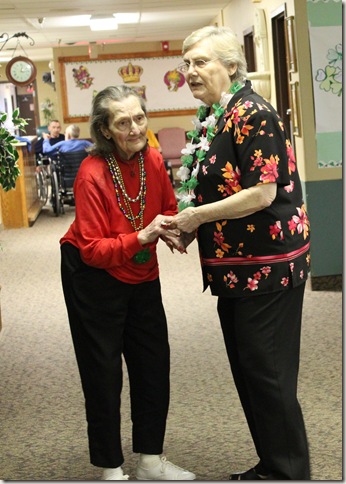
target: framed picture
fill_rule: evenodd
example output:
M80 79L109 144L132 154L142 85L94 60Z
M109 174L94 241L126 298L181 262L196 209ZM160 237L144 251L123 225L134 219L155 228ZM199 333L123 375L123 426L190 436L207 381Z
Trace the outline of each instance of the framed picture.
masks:
M146 102L149 118L157 117L194 114L200 103L192 95L183 75L177 70L177 66L182 62L182 55L180 51L153 52L126 54L110 54L100 55L94 60L87 56L63 57L59 58L60 81L62 96L63 115L65 123L84 122L89 120L90 113L93 99L97 93L107 87L124 84L137 90Z
M288 72L296 72L297 70L296 48L295 41L295 26L294 17L290 16L285 18L285 29L286 41L288 53Z
M299 83L296 81L290 83L290 99L291 117L291 121L293 133L296 136L301 136L300 112L299 91Z

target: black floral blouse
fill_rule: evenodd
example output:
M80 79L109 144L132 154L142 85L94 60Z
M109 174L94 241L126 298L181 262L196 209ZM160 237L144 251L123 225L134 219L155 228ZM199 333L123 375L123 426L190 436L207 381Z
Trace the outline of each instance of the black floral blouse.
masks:
M284 290L297 286L307 279L310 262L309 245L310 227L302 195L302 188L291 143L282 121L273 107L251 89L251 84L248 80L244 87L234 95L216 127L216 134L199 169L195 206L211 203L233 195L243 189L264 183L277 182L277 197L270 206L249 216L237 219L226 219L201 225L197 233L203 274L204 290L209 286L213 295L225 297L244 297Z

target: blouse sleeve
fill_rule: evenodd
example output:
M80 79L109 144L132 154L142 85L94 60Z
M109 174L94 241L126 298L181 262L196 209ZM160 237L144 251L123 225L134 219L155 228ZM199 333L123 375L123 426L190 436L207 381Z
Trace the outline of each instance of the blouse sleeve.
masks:
M276 183L279 185L287 185L290 183L288 161L288 147L290 143L282 121L276 112L269 104L248 103L245 113L241 118L235 129L235 138L236 148L238 155L238 163L241 173L241 184L243 188L247 188L264 183Z

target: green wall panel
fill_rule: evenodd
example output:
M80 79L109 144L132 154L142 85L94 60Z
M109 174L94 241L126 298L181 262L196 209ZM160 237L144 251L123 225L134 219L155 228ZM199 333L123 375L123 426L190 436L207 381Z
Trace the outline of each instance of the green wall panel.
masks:
M317 133L316 135L318 158L319 156L318 163L319 168L338 167L342 167L342 137L343 133L341 132L331 132Z
M316 0L308 0L307 3L308 17L310 22L312 26L327 26L342 25L342 0L321 0L316 2Z
M305 198L311 226L311 276L316 277L320 276L339 275L343 273L343 184L342 180L329 180L327 181L305 182L304 187Z

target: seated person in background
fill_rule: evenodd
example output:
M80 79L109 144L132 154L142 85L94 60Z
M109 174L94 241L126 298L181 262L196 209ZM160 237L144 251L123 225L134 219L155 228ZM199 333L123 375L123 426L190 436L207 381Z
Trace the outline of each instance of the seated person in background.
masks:
M57 143L65 140L65 136L61 132L61 125L59 121L57 120L52 120L48 125L47 130L48 128L49 136L49 144L52 146ZM44 138L43 136L39 138L38 138L35 144L35 148L36 158L38 159L40 154L41 156L43 153L43 144Z
M149 146L157 149L161 154L162 150L161 147L157 138L154 133L151 129L147 129L146 137L147 137L148 142Z
M44 138L43 145L43 154L49 154L53 156L60 152L73 152L85 150L87 148L92 146L92 143L90 141L83 139L79 139L80 131L79 125L72 124L67 127L65 131L65 140L59 142L52 146L51 146L50 142L50 138L48 134L43 133Z

